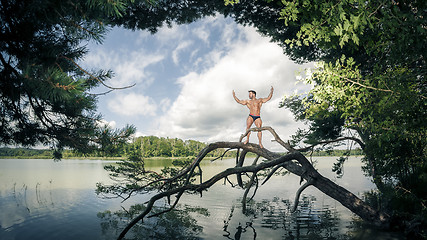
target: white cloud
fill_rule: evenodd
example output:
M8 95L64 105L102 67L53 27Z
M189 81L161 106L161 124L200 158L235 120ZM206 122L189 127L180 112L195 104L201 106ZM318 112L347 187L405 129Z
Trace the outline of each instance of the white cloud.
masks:
M137 138L138 137L145 136L147 135L139 131L136 131L135 135L133 135Z
M104 126L108 126L114 129L115 127L116 129L116 123L113 119L113 121L108 121L104 119L102 119L98 121L97 124L102 127Z
M107 50L100 48L96 48L87 55L84 63L88 66L97 69L111 69L114 73L114 77L107 82L107 85L114 87L123 87L135 84L135 83L144 88L148 87L154 82L150 72L146 70L146 68L163 60L164 56L160 54L148 53L143 50L129 52L128 50L121 49L111 50L112 49Z
M183 41L185 42L180 42L177 47L173 50L172 55L173 62L177 65L179 65L179 56L180 52L181 52L187 48L192 44L192 41Z
M144 116L153 116L156 114L157 106L156 104L150 97L136 94L134 92L129 94L120 94L116 97L108 102L108 107L115 113L127 116L135 116L139 115Z
M170 43L176 42L176 40L180 39L185 36L186 31L181 30L187 26L185 25L179 25L173 24L173 26L171 27L163 27L158 30L158 31L154 36L158 42L162 44L163 45L167 45Z
M210 32L206 29L206 25L201 25L203 26L198 27L193 30L193 34L198 38L200 39L207 44L209 43L209 38Z
M160 104L159 104L162 111L165 112L168 110L171 104L171 100L168 98L164 98L166 99L162 99L160 102Z
M285 141L302 125L294 122L292 114L285 109L279 109L278 105L283 96L308 89L300 83L296 84L296 71L301 70L304 66L296 65L283 54L283 50L268 38L260 36L253 28L239 26L230 19L226 19L222 16L213 16L188 25L175 25L171 28L163 27L153 36L144 31L139 33L130 31L115 37L116 41L108 48L104 49L96 47L92 49L86 60L90 67L113 70L117 75L109 84L117 87L137 83L135 87L129 90L115 92L105 97L100 98L102 113L106 119L115 119L119 128L127 123L136 125L138 129L137 135L153 135L205 141L237 141L245 129L248 109L234 101L231 92L234 88L238 97L242 99L248 98L248 89L255 89L260 97L266 97L272 85L275 89L273 99L264 105L261 112L264 125L272 126ZM264 146L270 147L270 134L264 134ZM255 133L251 137L251 142L257 142ZM304 73L300 79L304 80ZM143 117L135 121L136 117ZM124 35L127 41L122 40Z
M130 56L126 56L126 59L121 59L115 62L115 66L112 67L117 76L117 81L121 84L125 85L129 85L135 83L142 83L145 88L152 84L153 79L150 75L145 69L147 67L160 61L164 58L162 55L153 55L147 54L142 51L139 52L133 52Z
M284 109L279 109L278 106L283 94L292 94L295 88L301 88L295 85L295 71L302 67L295 64L284 55L281 48L267 39L262 37L251 28L240 28L244 35L239 41L234 41L229 52L224 56L214 51L209 54L212 58L205 58L205 62L213 61L213 66L199 73L192 72L178 79L177 83L181 86L181 92L165 115L160 118L158 134L163 136L178 137L186 139L191 138L206 141L214 141L225 140L236 141L245 130L245 123L249 110L244 106L237 104L232 97L232 89L236 90L237 96L242 99L248 99L248 89L256 89L258 97L267 97L271 86L275 87L275 92L272 100L264 105L261 114L265 125L271 126L287 137L296 130L292 115ZM251 142L256 142L256 134L252 135Z

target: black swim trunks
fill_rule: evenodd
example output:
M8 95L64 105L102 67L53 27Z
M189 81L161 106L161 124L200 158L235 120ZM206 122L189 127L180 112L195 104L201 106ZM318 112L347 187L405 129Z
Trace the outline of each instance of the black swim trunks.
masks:
M250 118L251 116L253 120L254 121L259 118L261 117L259 116L249 114Z

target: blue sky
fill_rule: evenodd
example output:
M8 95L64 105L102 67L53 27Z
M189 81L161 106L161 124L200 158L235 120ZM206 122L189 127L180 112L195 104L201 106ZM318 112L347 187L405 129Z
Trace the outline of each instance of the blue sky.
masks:
M278 105L283 96L306 91L309 87L296 80L298 73L309 65L296 65L284 55L281 48L256 32L254 28L237 25L233 20L220 16L210 17L188 25L175 25L171 28L163 27L154 35L144 31L132 31L119 28L111 29L102 44L89 43L89 53L83 61L84 67L96 69L111 69L116 75L107 83L115 88L136 84L133 88L115 91L99 97L98 110L103 116L104 121L114 127L122 128L127 124L134 124L137 129L137 136L155 135L156 136L198 140L203 142L226 141L237 141L245 129L245 122L249 112L247 108L236 103L231 95L233 88L240 99L248 99L248 89L255 89L258 97L267 97L271 85L275 90L272 100L262 106L261 115L264 125L272 126L285 140L303 124L294 122L292 114ZM263 143L266 147L270 146L271 137L265 134ZM109 89L98 87L93 93L104 92ZM256 135L251 135L251 142L257 142Z

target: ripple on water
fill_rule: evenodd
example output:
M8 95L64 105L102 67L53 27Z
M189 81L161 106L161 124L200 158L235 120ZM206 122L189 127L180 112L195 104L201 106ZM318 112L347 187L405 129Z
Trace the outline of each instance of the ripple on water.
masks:
M34 196L29 191L24 199L18 199L14 197L1 198L1 224L0 239L65 239L99 239L101 232L99 220L96 214L105 207L106 203L104 199L97 198L93 190L58 190L37 192Z

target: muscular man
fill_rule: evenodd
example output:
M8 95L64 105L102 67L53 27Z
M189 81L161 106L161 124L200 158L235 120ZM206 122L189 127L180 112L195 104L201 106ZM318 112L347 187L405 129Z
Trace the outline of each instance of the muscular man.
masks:
M234 89L232 92L234 98L236 102L240 104L245 105L248 107L250 112L246 122L247 126L246 131L250 128L253 123L255 123L256 127L258 128L262 127L262 121L260 117L260 112L262 104L265 103L271 99L274 91L273 87L271 87L270 93L268 97L266 98L261 98L257 99L256 97L256 93L254 90L250 90L249 93L249 100L241 100L236 97ZM262 133L260 130L258 133L259 144L261 148L263 148L262 141ZM245 144L249 142L249 137L251 132L249 132L246 139Z

